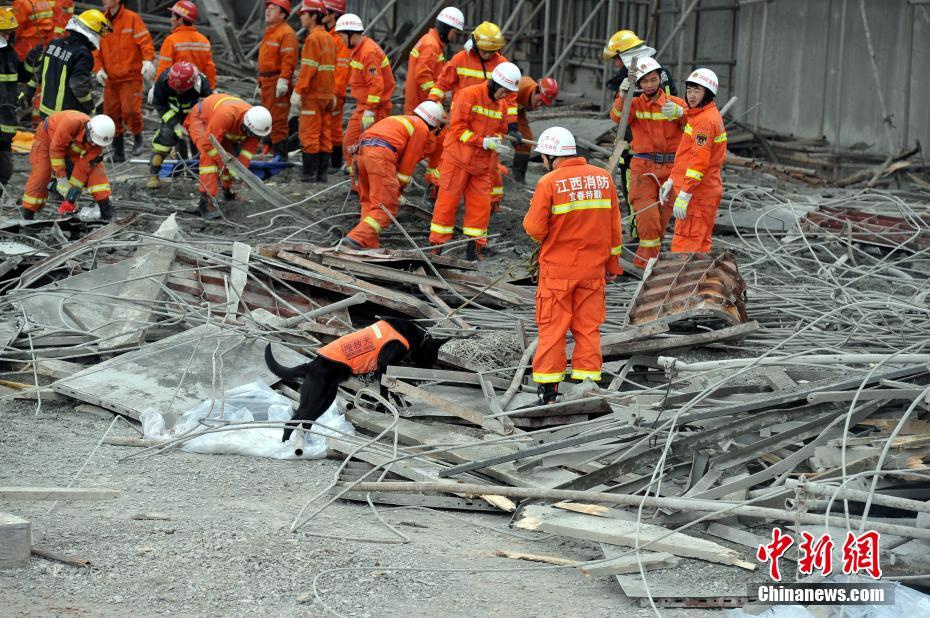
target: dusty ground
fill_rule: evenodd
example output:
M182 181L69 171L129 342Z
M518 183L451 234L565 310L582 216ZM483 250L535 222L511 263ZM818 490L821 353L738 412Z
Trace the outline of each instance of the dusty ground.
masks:
M3 616L314 616L327 614L310 592L313 579L327 569L358 569L326 574L318 581L323 602L345 616L541 616L646 616L652 613L625 598L615 580L586 578L570 569L539 568L538 564L493 557L493 551L503 549L589 560L602 557L595 545L559 539L525 540L538 535L508 529L507 515L453 513L458 519L420 510L382 511L385 518L411 539L407 544L381 544L313 537L310 533L383 539L396 538L376 521L368 507L354 503L335 503L316 521L292 534L287 529L303 502L328 485L338 464L332 460L296 462L181 453L118 462L138 449L102 445L89 461L76 485L119 489L121 494L112 501L62 503L49 515L49 502L1 502L0 509L32 520L34 545L91 560L90 568L77 568L33 557L28 568L0 571L0 605ZM64 486L70 483L111 422L104 417L74 411L69 405L45 404L37 417L32 402L3 403L0 412L0 485ZM513 572L441 573L431 569L505 569ZM694 610L664 610L666 616L698 616L711 613ZM135 435L120 420L110 435ZM134 520L137 514L163 514L168 520Z

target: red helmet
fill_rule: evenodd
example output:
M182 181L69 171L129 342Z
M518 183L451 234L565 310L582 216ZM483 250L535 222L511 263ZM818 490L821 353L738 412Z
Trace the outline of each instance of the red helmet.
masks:
M169 12L180 18L184 19L191 22L196 22L198 15L198 10L194 2L187 0L178 0L169 10Z
M291 5L290 0L265 0L265 6L272 5L279 7L280 9L284 11L286 15L289 15L291 11Z
M551 106L558 94L559 88L557 81L553 78L549 77L543 77L538 83L537 90L543 103L547 106Z
M322 13L326 12L326 8L322 0L304 0L300 9L300 13L309 12L317 12Z
M199 72L196 66L189 62L183 61L173 64L169 69L167 81L169 87L173 90L180 93L187 91L194 87L195 81Z
M328 11L333 11L343 15L346 11L346 0L323 0L323 4Z

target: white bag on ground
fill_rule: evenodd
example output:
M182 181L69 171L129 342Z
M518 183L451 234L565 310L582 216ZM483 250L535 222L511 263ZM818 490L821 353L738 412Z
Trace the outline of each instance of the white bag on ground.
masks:
M281 459L317 459L326 457L327 448L325 435L339 436L333 429L354 435L354 427L347 421L337 405L337 399L314 424L310 432L301 438L302 431L295 430L286 444L281 442L283 428L249 428L212 432L189 440L180 447L184 451L209 454L234 454ZM214 401L207 400L181 416L172 429L167 430L161 413L151 409L145 411L140 417L145 439L167 440L184 434L192 430L197 433L207 428L200 423L201 419L221 420L236 423L259 421L283 422L291 419L293 413L290 401L262 382L257 381L230 390ZM207 422L210 427L222 427L221 423Z

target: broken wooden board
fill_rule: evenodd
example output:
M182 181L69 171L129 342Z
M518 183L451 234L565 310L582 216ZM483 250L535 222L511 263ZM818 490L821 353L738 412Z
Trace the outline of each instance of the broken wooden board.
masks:
M636 354L648 354L673 349L684 348L714 343L736 338L741 338L759 329L759 325L755 320L747 323L702 333L689 335L677 335L612 345L605 345L602 340L602 355L607 356L628 356Z
M8 513L0 512L0 569L17 568L28 566L32 549L31 525L30 521Z
M658 552L640 551L638 560L635 554L620 555L609 560L588 566L579 566L578 570L584 575L594 577L639 573L641 569L646 571L676 567L680 563L681 559L667 552ZM601 543L600 545L606 557L614 553L621 554L626 552L610 545Z
M529 553L505 550L497 550L492 554L497 557L543 563L558 566L572 566L578 564L578 561L554 556L534 554Z
M439 409L451 416L457 417L490 431L503 435L508 434L500 420L488 418L479 412L464 407L431 391L420 388L388 376L382 376L381 384L391 390Z

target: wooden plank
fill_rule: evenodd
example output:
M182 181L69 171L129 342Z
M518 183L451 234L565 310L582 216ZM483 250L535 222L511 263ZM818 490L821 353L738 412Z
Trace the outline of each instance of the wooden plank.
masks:
M644 571L676 567L682 561L678 557L666 552L657 552L641 551L638 560L636 554L622 555L601 563L589 566L579 566L578 570L584 575L595 577L636 573L640 573L640 562ZM599 544L606 556L619 550L607 544Z
M570 566L578 564L578 561L554 556L534 554L505 550L496 550L493 556L517 560L536 562L559 566Z
M399 379L419 381L442 382L480 386L480 380L477 373L463 371L432 369L426 369L407 366L391 366L386 367L385 375ZM496 387L505 389L510 385L506 379L490 376L483 377Z
M614 356L627 356L635 354L646 354L673 349L690 347L718 342L745 336L759 329L758 323L754 321L709 332L690 335L677 335L644 341L605 345L602 337L602 354Z
M251 247L246 244L234 241L232 249L232 262L230 268L229 288L226 307L226 317L227 321L236 317L241 297L246 285L248 279L249 261L251 253Z
M119 490L95 488L29 487L21 486L0 486L0 499L9 500L83 500L94 501L114 498L120 494Z
M669 328L668 323L654 322L639 326L630 327L623 331L602 336L600 339L602 354L614 353L616 350L621 349L621 344L626 345L630 342L638 339L642 339L663 333L668 332ZM567 355L570 357L574 349L574 342L566 346Z
M17 568L28 566L31 553L31 523L27 520L8 513L0 512L0 569Z
M445 320L436 324L436 326L440 326L450 321L465 331L473 331L474 329L464 320L456 315L454 310L440 297L435 288L430 285L420 284L418 288L436 307L441 312L450 317ZM424 267L418 267L414 272L420 275L426 275Z
M462 419L488 430L502 435L506 435L505 429L502 423L496 419L491 419L473 410L465 408L452 401L423 389L385 375L380 382L389 389L435 407L451 415Z

